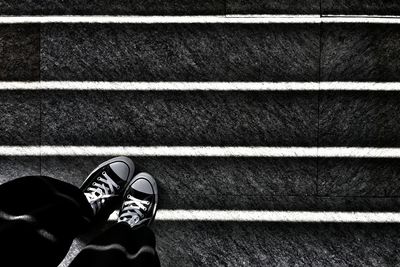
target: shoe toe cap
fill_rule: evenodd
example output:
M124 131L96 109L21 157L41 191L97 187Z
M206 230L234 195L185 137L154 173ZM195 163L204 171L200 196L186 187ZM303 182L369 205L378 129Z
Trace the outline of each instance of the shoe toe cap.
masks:
M115 174L123 180L127 180L129 176L130 170L127 164L123 162L115 162L110 164L110 167Z
M137 191L148 194L154 194L154 191L152 186L150 182L143 178L141 178L137 180L132 184L132 188L136 190Z

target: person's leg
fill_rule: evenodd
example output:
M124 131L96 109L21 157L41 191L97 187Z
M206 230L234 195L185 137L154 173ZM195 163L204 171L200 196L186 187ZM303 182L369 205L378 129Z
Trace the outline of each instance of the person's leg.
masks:
M86 179L81 189L67 183L47 177L25 177L0 185L0 256L2 260L2 266L57 266L68 251L73 239L80 233L109 206L111 202L120 196L133 175L134 169L133 161L124 157L118 157L105 162L98 166Z
M80 190L73 185L48 177L35 176L16 179L0 186L0 256L3 266L57 266L67 252L74 237L87 227L91 219L93 213L88 202Z
M100 267L109 267L113 266L118 267L126 267L141 266L156 267L160 265L157 253L155 249L155 237L151 229L146 226L141 227L133 230L128 224L119 222L114 225L92 241L91 243L82 250L70 265L69 267L89 267L93 266Z
M113 266L120 267L130 266L143 267L161 266L159 260L155 247L155 237L152 231L148 226L154 219L157 210L158 194L157 186L155 180L148 173L138 173L129 184L124 194L122 206L119 215L118 222L108 230L103 233L82 250L70 265L70 267L92 266L101 267L109 267Z

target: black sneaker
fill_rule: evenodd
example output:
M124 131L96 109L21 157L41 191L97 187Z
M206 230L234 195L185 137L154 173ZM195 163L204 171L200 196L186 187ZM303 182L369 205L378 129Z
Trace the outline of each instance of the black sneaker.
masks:
M107 210L107 212L113 211L108 209L112 202L114 205L120 196L121 196L130 180L132 179L134 171L134 164L129 158L120 156L122 157L116 157L104 162L92 171L86 179L81 187L81 189L84 193L93 210L95 216L99 215L100 211ZM105 213L104 216L108 216Z
M129 184L124 194L122 206L119 213L118 222L124 222L135 228L144 225L149 225L154 220L157 208L158 198L158 191L156 182L150 174L142 172L136 175Z

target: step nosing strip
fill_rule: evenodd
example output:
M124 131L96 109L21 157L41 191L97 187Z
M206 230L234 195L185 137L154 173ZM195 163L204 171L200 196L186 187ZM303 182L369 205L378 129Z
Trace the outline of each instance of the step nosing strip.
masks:
M310 211L264 211L242 210L159 210L156 215L156 221L210 221L233 222L280 222L303 223L400 223L400 213L396 212L340 212L324 211L320 212ZM111 214L109 221L116 221L119 213L115 212Z
M400 148L353 147L287 147L233 146L0 146L0 156L106 156L121 155L132 156L179 157L292 157L296 158L300 157L355 158L400 158Z
M10 82L0 82L0 90L61 90L84 91L88 90L103 91L315 91L319 90L330 91L400 91L400 82L358 82L354 81L344 82L339 81L325 82L113 82L91 81L48 81L26 82L12 81Z
M43 15L33 16L29 15L23 16L0 16L0 24L29 23L97 23L108 24L112 23L139 24L178 23L228 23L251 24L287 23L304 24L337 23L369 23L400 24L400 16L358 15L281 15L263 14L259 15L247 14L230 14L228 15L216 15L172 16L151 16L129 15Z

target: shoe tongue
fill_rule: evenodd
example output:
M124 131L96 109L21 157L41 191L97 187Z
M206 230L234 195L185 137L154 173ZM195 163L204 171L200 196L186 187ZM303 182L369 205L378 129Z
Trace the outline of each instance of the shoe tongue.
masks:
M116 183L120 186L124 186L126 183L127 179L121 179L126 177L121 177L116 173L115 172L110 166L108 166L102 171L105 171L108 176ZM99 174L102 175L102 173Z
M136 198L142 200L148 200L152 198L153 196L153 194L149 194L139 191L136 190L132 188L130 190L131 195Z

